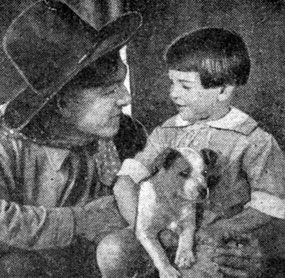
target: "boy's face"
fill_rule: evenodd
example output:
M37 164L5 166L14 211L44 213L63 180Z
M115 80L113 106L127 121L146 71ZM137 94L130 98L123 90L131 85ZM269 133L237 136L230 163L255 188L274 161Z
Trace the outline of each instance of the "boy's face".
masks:
M119 128L119 123L120 115L122 111L122 107L130 103L130 95L123 83L126 75L126 67L121 60L119 62L118 69L116 73L110 77L108 79L106 83L97 87L84 89L80 89L76 92L75 97L67 101L66 111L68 111L68 120L72 122L76 129L85 133L97 135L101 137L110 137L116 134Z
M216 111L218 102L218 97L222 91L222 87L214 88L209 88L205 89L201 83L200 76L198 72L184 72L170 69L168 74L170 79L172 83L170 91L170 96L183 120L187 121L194 122L201 120L210 120Z

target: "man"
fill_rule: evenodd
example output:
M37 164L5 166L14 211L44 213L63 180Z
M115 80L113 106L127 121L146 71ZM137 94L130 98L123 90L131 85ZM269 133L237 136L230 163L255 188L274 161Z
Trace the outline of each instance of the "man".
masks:
M124 158L131 157L144 146L146 137L143 127L137 122L121 114L121 108L130 102L130 98L123 84L126 70L119 57L118 50L127 42L140 26L142 18L136 13L129 13L110 23L98 31L81 19L79 15L69 6L60 1L38 1L18 16L6 32L3 43L5 52L21 77L17 82L13 77L9 82L10 91L2 93L10 98L2 119L2 126L0 134L0 247L0 277L98 277L95 258L95 249L105 236L125 227L127 223L119 214L112 195L112 186L121 162Z
M95 258L87 244L86 239L96 244L107 234L113 230L123 228L126 224L118 212L112 197L98 198L111 194L113 181L121 160L132 155L145 144L145 132L141 125L128 117L122 115L122 107L130 103L130 96L123 84L126 73L126 67L120 59L118 51L138 29L141 23L141 16L136 13L126 14L97 31L84 21L66 3L38 1L18 16L8 29L4 39L4 51L25 81L19 90L19 82L14 86L18 88L16 95L9 101L3 117L0 136L1 168L0 182L1 186L1 217L0 240L1 244L0 277L87 277L92 274L93 262ZM89 264L84 262L91 257Z

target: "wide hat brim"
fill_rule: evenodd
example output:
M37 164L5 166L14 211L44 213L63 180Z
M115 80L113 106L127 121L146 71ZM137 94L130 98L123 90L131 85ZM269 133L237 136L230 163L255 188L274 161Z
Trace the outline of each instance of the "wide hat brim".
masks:
M4 125L10 129L19 131L25 127L33 118L62 88L66 84L78 74L83 69L101 57L113 51L118 50L129 41L141 25L142 19L139 13L133 12L127 13L110 22L98 31L85 21L69 6L65 3L57 1L53 1L53 6L47 5L46 1L42 0L35 3L20 14L9 27L3 40L3 47L6 54L17 70L25 81L25 85L20 88L16 96L11 99L6 108L4 116Z

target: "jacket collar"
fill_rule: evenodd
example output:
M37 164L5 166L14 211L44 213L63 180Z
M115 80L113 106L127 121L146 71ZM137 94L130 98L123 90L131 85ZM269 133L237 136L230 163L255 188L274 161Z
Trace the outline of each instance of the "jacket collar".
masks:
M230 112L223 117L217 120L213 121L206 122L202 124L195 124L197 123L192 124L188 121L184 121L179 115L174 116L164 123L162 127L165 128L175 128L180 127L184 128L185 127L198 128L202 126L209 126L213 128L233 131L247 135L251 133L257 126L257 122L250 117L250 116L245 113L232 106Z
M48 147L45 146L43 147L49 162L52 167L55 171L59 171L61 168L65 160L70 153L70 150L66 149L63 149Z

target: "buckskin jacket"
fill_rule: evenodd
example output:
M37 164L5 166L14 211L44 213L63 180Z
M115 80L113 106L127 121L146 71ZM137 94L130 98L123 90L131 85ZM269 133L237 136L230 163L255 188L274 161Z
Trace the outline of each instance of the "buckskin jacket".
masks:
M134 156L136 152L142 149L146 141L146 133L141 124L127 116L122 116L118 133L113 140L105 140L101 139L93 144L80 149L80 152L74 152L68 149L54 148L38 144L29 140L23 140L3 129L0 129L0 251L13 247L32 250L53 247L63 247L71 244L74 234L74 220L71 207L83 205L87 202L112 193L112 187L116 173L123 159ZM82 175L82 169L84 174L84 182L77 183L78 176ZM85 156L84 165L81 159Z

